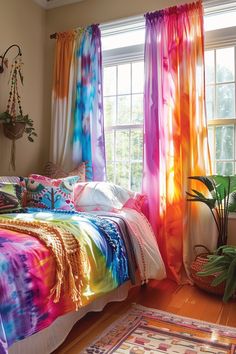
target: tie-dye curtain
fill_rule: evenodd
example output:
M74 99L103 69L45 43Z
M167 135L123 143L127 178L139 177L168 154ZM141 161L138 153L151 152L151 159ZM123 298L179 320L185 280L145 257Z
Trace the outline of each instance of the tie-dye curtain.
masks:
M78 66L77 71L76 96L76 105L74 119L73 146L73 160L77 162L84 161L88 161L91 168L91 175L87 177L92 180L101 181L105 179L105 158L103 106L102 77L101 39L100 28L96 25L92 25L84 30L76 53Z
M71 134L73 123L73 101L74 79L74 65L75 47L77 34L76 31L70 31L57 34L55 56L53 81L52 102L51 140L50 153L50 160L59 165L69 170L73 169L72 153Z
M86 161L86 176L87 180L103 181L106 177L105 152L103 117L102 69L101 46L101 34L98 25L93 25L83 29L57 34L56 54L54 70L54 79L52 101L52 123L51 146L51 160L66 169L71 169L77 167L81 161Z
M205 117L204 64L203 21L202 3L198 2L193 4L184 5L146 14L145 63L145 83L144 106L145 115L144 130L144 161L143 192L148 195L149 205L149 218L157 237L158 243L167 268L168 276L180 283L183 264L183 244L198 228L199 221L197 217L198 209L187 205L185 192L190 189L188 176L195 175L205 175L209 170L209 153L207 141L207 131ZM191 219L191 224L186 223L188 214Z

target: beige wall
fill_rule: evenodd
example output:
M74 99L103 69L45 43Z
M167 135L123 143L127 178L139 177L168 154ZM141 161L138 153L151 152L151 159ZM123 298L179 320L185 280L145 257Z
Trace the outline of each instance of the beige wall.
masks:
M31 172L40 172L42 166L47 158L48 152L48 139L49 141L48 128L49 123L45 113L45 108L43 100L44 82L45 48L46 11L31 0L0 0L0 54L3 54L8 47L16 42L22 49L24 66L23 70L24 74L24 86L20 90L22 98L23 113L27 114L33 119L38 136L33 144L29 142L25 136L16 142L16 171L14 174L9 168L10 148L11 144L10 140L5 137L2 132L2 126L0 126L0 175L7 175L11 174L22 175L26 175ZM9 88L8 83L9 69L0 74L0 112L5 111L7 102ZM12 48L7 56L10 62L17 53L17 48Z

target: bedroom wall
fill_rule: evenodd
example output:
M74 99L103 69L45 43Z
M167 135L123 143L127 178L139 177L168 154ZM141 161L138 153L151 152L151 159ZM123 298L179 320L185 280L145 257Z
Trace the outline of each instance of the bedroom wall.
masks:
M13 44L17 44L22 48L24 67L23 66L24 78L24 86L20 88L20 94L22 97L22 105L24 114L28 113L33 120L38 136L33 143L28 142L26 137L19 139L16 143L16 170L14 174L9 168L10 149L11 141L4 136L2 130L2 125L0 125L0 175L7 175L11 174L20 175L26 175L31 172L41 172L42 166L46 160L48 155L49 127L49 120L45 113L45 108L43 100L44 78L45 52L46 11L40 7L31 0L2 0L0 12L0 54L3 54L8 47ZM8 83L9 69L0 74L0 113L6 110L9 88ZM12 48L7 56L11 65L12 60L17 53L17 48Z

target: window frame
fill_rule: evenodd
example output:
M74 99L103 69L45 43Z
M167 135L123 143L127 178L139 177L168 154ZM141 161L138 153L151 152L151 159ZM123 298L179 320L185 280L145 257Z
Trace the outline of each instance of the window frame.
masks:
M216 117L212 119L207 119L207 126L214 129L218 127L227 126L234 126L234 159L228 159L230 160L222 159L216 159L216 149L215 132L214 135L213 146L214 154L211 158L212 166L212 172L216 175L216 166L217 162L233 162L233 174L236 174L236 26L232 27L224 28L205 32L205 43L204 48L205 52L209 50L214 50L214 69L216 66L216 50L230 47L234 47L234 79L233 83L235 88L234 96L235 108L235 118L220 118ZM208 8L210 9L205 11L205 16L220 12L219 8ZM215 78L213 86L214 88L214 95L216 99L216 88L218 84L216 82L216 69L215 72ZM232 9L232 5L229 3L229 9ZM205 84L205 89L209 86ZM234 10L235 10L235 5L233 6ZM231 83L230 81L226 84Z
M137 62L144 61L144 44L139 44L141 45L136 45L112 49L103 51L103 72L106 67L116 66L124 64ZM115 149L116 147L116 138L117 132L122 131L127 131L129 135L129 175L128 188L131 189L131 170L132 162L142 163L142 161L136 160L131 160L131 132L137 130L143 132L143 123L137 124L131 122L127 124L114 124L104 128L105 132L105 140L106 138L106 132L114 132L114 142L113 151L114 161L111 162L114 164L113 171L114 175L113 180L114 183L116 180L116 163L121 161L116 159ZM101 26L101 30L102 38L108 36L115 35L119 33L123 33L128 30L122 30L123 26L131 25L133 31L134 30L144 28L144 18L139 16L119 21L115 21L111 24L106 24ZM120 96L116 87L116 100ZM114 95L103 95L104 98L109 97L114 97ZM118 83L118 71L116 68L116 79ZM116 118L117 114L118 107L116 104ZM133 94L131 90L130 94L131 98ZM131 106L132 109L132 103Z
M221 126L234 125L234 160L229 160L234 162L234 172L236 175L236 26L232 27L217 29L210 31L205 31L205 44L204 51L235 46L235 76L234 80L235 88L235 117L231 119L226 118L220 119L213 119L207 120L207 126L210 128ZM144 44L143 44L124 47L103 51L103 67L117 65L134 61L139 61L144 60ZM145 21L143 16L135 16L137 17L128 18L101 25L101 29L102 37L126 32L129 25L132 30L140 29L145 27ZM231 0L227 1L227 4L222 4L222 0L205 0L203 4L204 8L204 17L209 16L227 11L231 11L236 9L236 0ZM119 125L106 127L104 132L113 130L117 131L121 129L130 129L132 125L129 124L125 125ZM216 173L216 162L217 162L215 154L211 156L213 169L213 173ZM216 80L213 87L216 87ZM214 152L215 150L215 140L214 142ZM140 128L141 124L136 127ZM225 160L218 160L223 162Z

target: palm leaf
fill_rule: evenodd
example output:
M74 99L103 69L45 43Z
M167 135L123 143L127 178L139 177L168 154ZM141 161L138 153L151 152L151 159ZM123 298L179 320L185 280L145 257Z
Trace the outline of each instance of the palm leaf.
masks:
M214 184L213 184L210 176L190 176L189 179L191 179L196 180L201 182L206 186L210 193L211 192L214 190Z
M228 275L227 269L226 269L223 271L217 276L215 278L212 282L211 285L213 286L217 286L226 280Z

